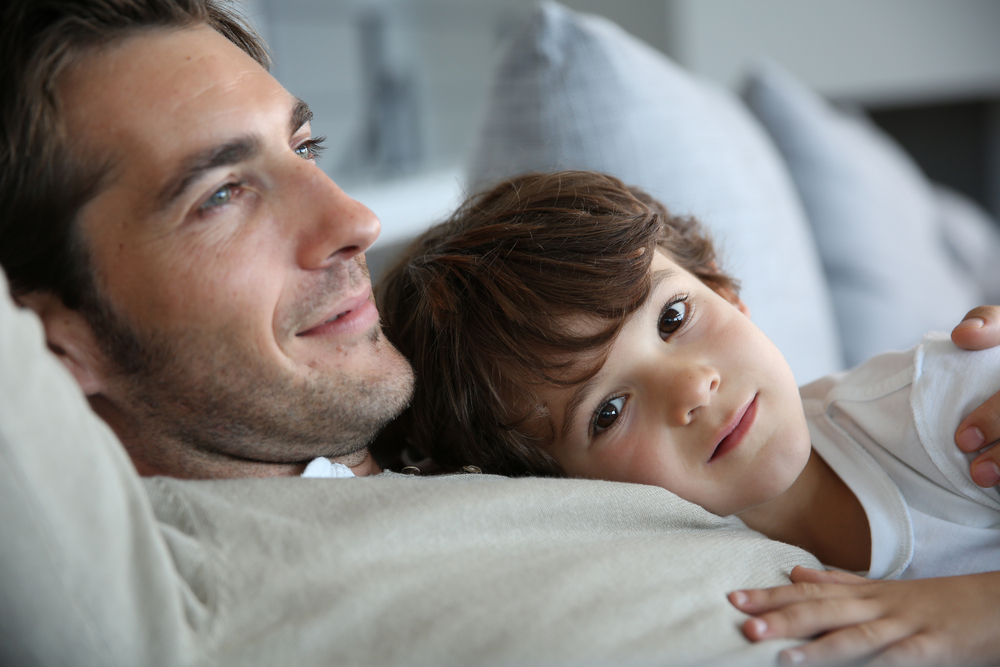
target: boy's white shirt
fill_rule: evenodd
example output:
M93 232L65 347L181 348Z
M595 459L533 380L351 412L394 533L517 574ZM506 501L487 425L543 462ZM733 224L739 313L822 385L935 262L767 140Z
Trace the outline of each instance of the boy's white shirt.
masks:
M954 433L962 418L1000 389L1000 349L968 352L957 349L944 334L928 334L920 345L908 351L879 355L858 367L814 382L800 389L814 448L857 495L868 516L872 537L871 578L918 578L1000 570L1000 491L976 486L969 476L969 465L974 456L962 453L954 443Z
M318 457L311 461L306 467L301 476L303 478L351 478L355 477L353 471L346 465L339 463L335 463L324 457Z

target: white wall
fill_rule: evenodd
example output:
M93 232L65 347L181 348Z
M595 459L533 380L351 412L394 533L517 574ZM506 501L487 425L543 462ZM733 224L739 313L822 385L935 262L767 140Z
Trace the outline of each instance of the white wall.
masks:
M535 0L242 0L245 11L255 17L274 54L273 72L287 89L306 100L315 111L314 132L326 136L329 149L322 163L325 170L341 182L364 184L372 179L354 168L352 149L365 129L366 113L358 22L363 13L379 7L387 9L393 66L419 85L418 114L423 170L446 169L463 163L481 118L496 50L501 38L529 15ZM565 0L565 4L586 11L600 11L658 48L666 47L666 6L663 0Z
M821 93L837 99L868 104L915 102L989 94L1000 98L1000 0L562 0L575 9L603 14L698 74L736 88L747 64L759 55L775 59ZM359 191L377 208L380 189L369 187L384 178L365 172L353 155L367 119L358 20L365 11L380 7L389 10L387 30L393 67L418 84L417 117L422 155L414 181L428 193L460 193L459 174L480 122L499 40L528 16L535 0L241 0L247 12L254 17L274 53L274 74L291 92L304 98L315 110L314 132L327 135L329 149L322 162L323 169L350 191ZM1000 198L1000 118L996 133L995 197ZM384 219L389 226L406 215L395 208ZM405 183L384 188L386 193L410 191ZM410 217L423 220L427 211L412 209Z
M929 101L941 98L967 97L985 93L1000 94L1000 3L996 0L667 0L668 52L686 68L735 88L748 62L760 54L778 61L811 86L827 96L873 104Z

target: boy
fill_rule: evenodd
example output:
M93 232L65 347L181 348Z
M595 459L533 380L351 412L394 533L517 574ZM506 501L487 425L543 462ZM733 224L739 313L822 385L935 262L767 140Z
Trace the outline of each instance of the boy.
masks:
M944 381L973 356L952 351L949 343L930 338L914 351L880 356L850 373L821 380L799 391L782 355L751 322L735 281L719 270L712 244L693 220L671 217L659 202L609 176L583 172L518 177L468 201L451 219L425 233L379 285L387 335L414 364L418 380L412 407L396 424L413 446L447 469L473 465L492 473L578 476L658 485L719 515L734 514L767 536L804 547L828 565L878 578L916 578L1000 570L1000 496L969 481L966 462L949 459L954 424L926 419L921 407L930 400L938 414L962 415L998 388L966 384L945 396L926 377L939 373ZM998 355L986 351L975 362L1000 368ZM979 378L1000 377L1000 373L978 373Z

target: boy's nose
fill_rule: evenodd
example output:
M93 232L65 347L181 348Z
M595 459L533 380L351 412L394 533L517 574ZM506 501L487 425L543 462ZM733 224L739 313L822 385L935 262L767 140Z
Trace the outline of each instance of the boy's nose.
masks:
M668 416L671 425L686 425L692 423L697 417L700 409L709 405L719 387L721 380L719 373L712 367L704 364L694 364L674 371L666 399Z

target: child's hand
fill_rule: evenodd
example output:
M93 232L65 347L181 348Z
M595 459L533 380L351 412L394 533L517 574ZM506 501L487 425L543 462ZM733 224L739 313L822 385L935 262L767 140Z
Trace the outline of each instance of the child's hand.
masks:
M784 665L805 664L934 665L994 665L1000 662L1000 572L930 579L898 581L869 580L846 573L817 571L799 566L791 571L793 585L735 592L729 595L730 603L753 617L743 624L744 634L752 641L781 638L816 638L806 644L780 652L779 663Z
M969 415L956 429L955 442L962 451L969 453L981 450L1000 439L1000 393L993 396ZM963 321L952 331L952 339L955 344L965 349L976 350L997 346L1000 342L1000 306L982 306L969 312ZM1000 448L993 448L984 452L969 465L972 478L979 486L990 487L1000 483Z

